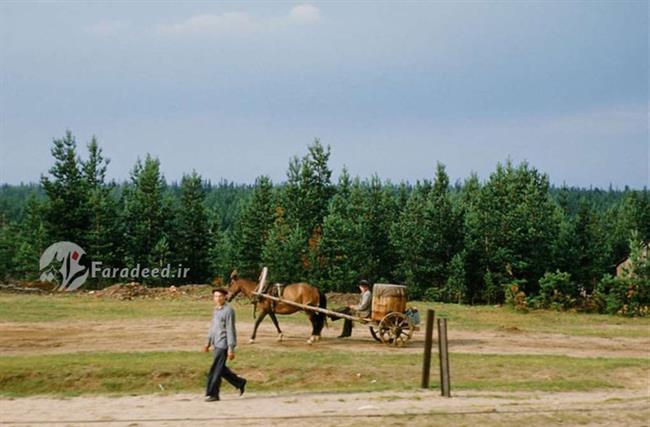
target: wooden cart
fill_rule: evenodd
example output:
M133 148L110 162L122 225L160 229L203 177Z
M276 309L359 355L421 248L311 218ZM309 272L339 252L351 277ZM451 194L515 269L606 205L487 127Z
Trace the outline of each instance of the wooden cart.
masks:
M374 339L388 345L402 346L408 343L417 327L406 313L407 295L406 286L390 284L374 284L372 292L372 309L370 321L368 323L369 329L371 334Z
M390 284L374 284L373 291L371 317L367 318L349 315L318 307L301 304L264 293L263 291L266 287L267 267L264 267L260 276L259 284L255 294L261 297L299 307L305 310L320 312L329 315L347 319L368 326L371 335L374 339L387 345L400 347L406 345L413 335L414 331L419 330L412 320L406 313L407 295L406 286Z

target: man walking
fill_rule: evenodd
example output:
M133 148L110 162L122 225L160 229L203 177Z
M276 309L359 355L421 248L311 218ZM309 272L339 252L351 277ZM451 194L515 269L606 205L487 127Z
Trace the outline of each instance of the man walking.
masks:
M208 375L206 394L206 401L212 402L220 400L219 394L222 377L240 391L240 396L244 393L247 380L243 378L239 377L226 366L226 361L235 359L236 336L235 321L235 312L226 302L227 290L220 288L213 290L213 300L215 307L209 332L207 345L203 348L204 352L208 352L211 345L214 350L214 359Z

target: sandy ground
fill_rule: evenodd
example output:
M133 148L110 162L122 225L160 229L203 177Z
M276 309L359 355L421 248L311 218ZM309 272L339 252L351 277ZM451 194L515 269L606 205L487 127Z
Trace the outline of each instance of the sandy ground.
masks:
M232 392L224 393L222 402L208 403L195 394L127 396L91 396L68 398L35 397L15 399L0 398L0 425L141 426L247 426L251 425L276 426L291 424L298 426L402 425L407 426L449 425L457 426L592 425L648 426L650 418L650 392L648 378L638 378L633 384L634 389L577 393L503 393L455 392L452 399L442 398L434 391L327 394L247 394L240 398ZM60 321L32 323L0 322L0 355L24 355L66 353L70 352L200 350L208 325L207 321L140 319L95 322L83 321ZM650 337L636 338L568 337L561 334L534 334L517 331L479 331L449 330L451 352L517 354L559 354L577 357L649 357ZM421 353L424 332L417 332L407 348L396 350L374 342L365 327L355 327L352 339L336 340L341 324L337 321L324 331L323 340L315 345L324 348L374 352L399 351ZM255 347L291 350L306 345L309 329L306 318L304 322L281 322L286 337L282 344L275 343L276 334L270 322L262 324ZM245 346L252 329L252 322L238 320L240 344Z
M94 322L90 321L22 323L0 322L0 355L17 355L113 351L143 351L196 350L202 347L209 324L205 321L137 319ZM650 353L650 335L639 338L568 337L561 334L535 334L518 331L481 331L449 330L450 351L469 353L532 354L551 354L581 357L648 357ZM334 339L340 332L341 322L331 324L323 333L323 340L315 345L325 348L343 348L347 351L364 351L381 352L395 350L374 341L365 327L355 327L352 338L345 340ZM286 340L280 345L276 342L276 333L270 321L265 320L259 330L255 346L291 349L295 346L304 346L310 330L306 318L304 323L281 323ZM254 324L239 320L237 325L240 345L247 345ZM416 332L408 347L399 350L407 352L421 352L424 333Z
M164 396L82 397L59 399L34 397L0 402L2 406L0 425L30 425L173 426L248 426L252 425L275 426L291 424L299 426L396 425L520 425L524 423L531 425L600 425L645 426L650 418L650 411L647 394L631 391L576 393L455 393L451 399L441 397L432 390L408 393L384 392L341 394L327 394L245 395L241 397L225 394L221 402L204 402L202 398L194 394L179 394Z

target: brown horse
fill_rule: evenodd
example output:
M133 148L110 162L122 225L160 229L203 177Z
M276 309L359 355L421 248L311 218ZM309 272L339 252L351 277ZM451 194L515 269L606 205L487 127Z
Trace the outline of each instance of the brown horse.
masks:
M306 283L296 283L283 286L282 299L306 305L310 305L322 308L326 308L326 299L325 294L318 289ZM268 314L273 322L278 332L278 341L282 340L282 332L280 328L275 314L292 314L303 309L292 305L280 302L276 302L262 297L255 303L262 310L255 320L254 328L249 343L253 343L256 337L257 329L264 318ZM255 292L258 285L257 282L239 277L236 271L233 271L230 278L230 282L228 290L227 301L230 301L241 292L249 298L256 298ZM312 326L312 334L307 342L310 344L320 339L320 335L325 323L325 315L314 311L304 310L308 316Z

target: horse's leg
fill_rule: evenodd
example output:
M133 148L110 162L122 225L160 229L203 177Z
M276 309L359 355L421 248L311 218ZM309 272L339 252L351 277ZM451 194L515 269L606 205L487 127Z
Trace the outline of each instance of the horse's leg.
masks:
M321 313L314 313L313 322L314 336L316 341L320 341L321 337L321 333L323 326L323 321L322 319L324 315Z
M319 312L313 311L309 313L309 318L312 325L312 335L308 341L310 344L315 341L319 341L321 337L322 330L324 326L325 322L325 314ZM327 304L326 303L326 296L319 290L313 287L312 292L312 302L318 302L318 307L325 309Z
M276 316L274 312L269 312L269 316L270 316L272 321L275 326L278 333L278 337L276 341L281 342L283 338L283 334L279 326Z
M316 338L316 340L319 340L324 326L325 320L325 315L322 313L314 313L313 316L312 321L313 329L313 333Z
M317 321L317 313L313 312L309 312L308 315L310 322L312 326L312 332L310 337L307 342L308 344L312 344L314 342L319 340L320 338L317 331L318 330Z
M255 321L254 327L251 338L250 337L249 343L251 344L255 342L256 334L258 328L264 318L268 313L268 312L263 310L260 314Z

